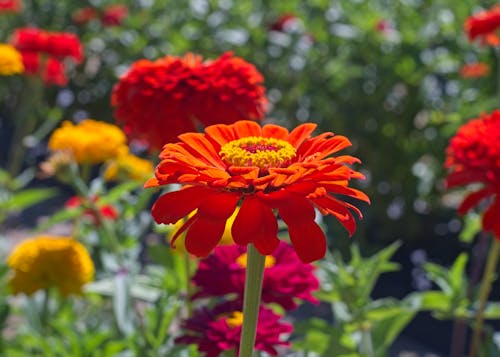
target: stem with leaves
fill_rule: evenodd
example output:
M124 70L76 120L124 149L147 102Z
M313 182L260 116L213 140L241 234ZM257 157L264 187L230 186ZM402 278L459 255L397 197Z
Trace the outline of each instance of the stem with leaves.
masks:
M264 269L265 267L265 256L259 253L255 247L251 244L249 244L247 254L247 263L245 283L243 314L243 321L239 353L240 351L239 357L252 357L255 343L259 310L261 295Z
M495 272L500 254L500 242L494 237L491 249L490 250L483 277L478 299L478 307L476 315L476 318L473 329L473 334L469 357L476 357L481 341L481 334L483 330L484 312L495 276Z

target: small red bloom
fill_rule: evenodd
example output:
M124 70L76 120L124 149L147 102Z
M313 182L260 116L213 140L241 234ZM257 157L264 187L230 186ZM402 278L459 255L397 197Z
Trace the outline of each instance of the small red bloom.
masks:
M450 170L446 182L448 187L456 187L476 183L480 183L484 186L479 190L471 193L466 197L458 209L459 214L464 214L474 207L478 206L481 201L489 199L490 203L483 215L483 229L494 233L496 237L500 239L500 124L500 109L488 114L483 114L480 118L472 120L460 127L457 133L451 140L447 149L447 157L444 166Z
M107 204L103 205L99 204L99 200L97 196L92 198L92 202L98 206L102 218L109 220L114 220L118 219L119 215L117 210L111 205ZM65 203L65 207L70 208L74 208L85 207L87 204L86 199L78 196L73 196ZM84 215L88 217L92 220L93 224L100 225L100 218L95 211L90 208L85 208Z
M125 131L132 138L147 139L151 149L161 149L166 143L175 141L179 134L192 131L201 124L205 126L217 123L227 124L243 119L262 119L266 105L265 90L262 84L263 78L253 65L229 53L224 54L216 60L202 62L202 57L187 53L183 58L168 56L156 61L142 60L135 62L129 71L124 75L113 89L112 98L112 105L116 107L115 114L116 119L125 124Z
M500 38L498 35L498 30L500 26L500 6L497 5L490 9L482 11L467 18L464 27L470 41L477 39L480 39L482 44L486 44L494 46L500 45Z
M488 64L487 63L477 62L478 63L474 63L464 64L460 69L460 76L464 78L478 78L483 77L489 74L490 72L490 68Z
M22 4L21 0L0 0L0 13L5 13L9 12L14 13L20 12L22 8Z
M39 75L46 85L54 84L60 86L66 85L68 81L65 71L65 66L63 61L68 58L72 59L76 63L80 63L83 59L83 48L77 36L73 34L64 32L51 32L29 27L17 29L12 36L11 41L12 45L21 52L25 69L25 73L31 75Z
M104 8L102 15L102 22L104 26L114 26L121 25L123 21L128 15L128 7L123 4L113 4L115 5L110 5Z
M152 214L157 223L171 224L197 210L172 239L172 244L180 233L186 231L185 248L194 255L203 257L208 255L220 240L228 218L233 214L237 205L241 205L232 227L233 240L240 245L254 244L261 254L270 255L278 245L276 210L287 225L292 243L300 259L306 263L322 258L326 251L325 235L315 221L315 207L324 215L331 214L352 234L357 226L352 211L361 217L361 211L337 195L346 196L369 202L368 197L360 191L347 186L351 179L364 177L347 166L360 161L352 156L329 156L351 145L348 138L327 132L311 138L316 125L310 123L302 124L290 132L285 128L271 124L261 127L253 121L239 121L231 125L215 125L205 128L205 133L186 133L179 136L180 143L165 145L160 155L162 160L156 169L156 177L149 180L145 186L152 187L175 183L184 185L183 189L163 195L153 205Z
M277 303L288 311L297 307L296 300L303 300L315 303L319 301L310 294L319 288L319 283L314 274L314 266L310 264L305 264L300 261L294 250L288 243L281 242L272 254L266 257L266 267L264 271L262 294L262 302L267 303ZM215 248L213 254L200 261L198 268L192 280L199 289L197 293L193 295L192 299L221 296L234 293L238 294L238 298L243 298L245 279L246 255L246 246L242 246L234 245L219 246Z
M205 353L204 357L218 357L225 351L237 351L239 347L240 342L242 319L242 306L240 302L226 302L217 306L211 310L203 308L196 311L193 317L183 322L182 327L185 331L183 336L177 338L174 343L183 344L197 344L199 351ZM264 351L274 356L278 355L277 346L289 347L289 343L282 341L281 336L293 332L293 326L287 323L280 322L280 316L276 314L271 310L260 306L257 327L255 349L260 351Z

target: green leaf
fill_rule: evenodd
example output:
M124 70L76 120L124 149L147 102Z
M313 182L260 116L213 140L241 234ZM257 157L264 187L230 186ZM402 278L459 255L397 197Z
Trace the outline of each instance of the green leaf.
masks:
M40 232L45 231L55 225L59 223L74 219L82 215L85 209L85 208L81 207L77 207L79 208L74 208L64 209L57 212L51 216L37 227L37 231Z
M481 216L476 213L470 213L465 216L464 221L463 229L461 231L459 235L459 239L463 242L467 243L471 243L475 237L482 229Z
M57 190L52 188L36 188L32 189L28 189L15 193L10 196L6 202L1 203L5 210L12 212L22 210L54 196L57 194Z
M133 317L130 290L130 275L125 272L120 272L116 274L114 280L113 303L113 309L117 325L121 332L126 335L131 335L134 331Z

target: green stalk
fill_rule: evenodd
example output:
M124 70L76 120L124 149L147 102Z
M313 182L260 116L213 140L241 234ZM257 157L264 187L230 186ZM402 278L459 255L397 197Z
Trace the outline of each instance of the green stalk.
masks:
M48 328L49 313L50 295L50 288L47 288L44 290L44 294L42 303L40 311L40 322L42 330L45 334Z
M264 269L265 267L265 256L261 255L253 245L249 243L247 254L247 261L244 296L243 317L242 331L240 344L239 355L241 357L252 357L255 343L259 310L261 295Z
M493 236L493 242L488 257L483 277L478 299L478 308L476 314L476 319L473 328L473 334L469 357L476 357L480 345L484 319L484 312L495 276L495 272L500 254L500 242Z

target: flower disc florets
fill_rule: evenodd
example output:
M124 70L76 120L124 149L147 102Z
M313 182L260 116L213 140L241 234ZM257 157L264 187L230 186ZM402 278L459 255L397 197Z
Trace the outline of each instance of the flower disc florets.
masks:
M231 141L222 147L220 152L221 158L231 165L236 166L257 167L265 172L270 168L277 168L286 166L296 155L296 151L294 147L286 141L272 138L265 138L252 136Z

